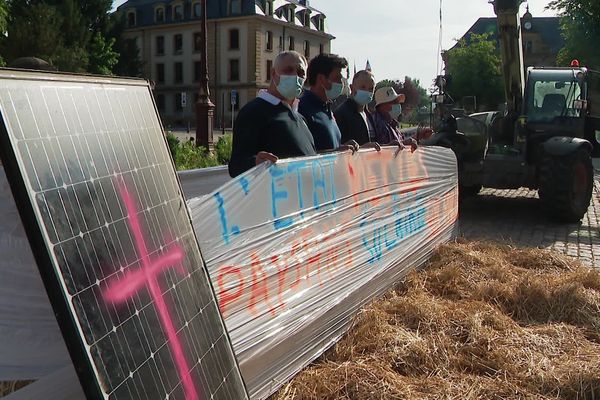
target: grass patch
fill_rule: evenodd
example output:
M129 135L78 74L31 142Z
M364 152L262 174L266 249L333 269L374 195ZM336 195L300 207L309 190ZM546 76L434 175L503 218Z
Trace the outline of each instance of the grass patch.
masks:
M214 151L210 152L204 147L196 146L193 141L186 141L182 142L174 135L170 133L167 136L167 142L177 170L185 170L211 167L228 164L231 155L232 141L232 134L227 134L219 137L214 146Z

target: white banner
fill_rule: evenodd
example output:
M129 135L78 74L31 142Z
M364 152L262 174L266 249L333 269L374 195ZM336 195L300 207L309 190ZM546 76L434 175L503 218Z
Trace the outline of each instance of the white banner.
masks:
M265 398L339 339L350 319L362 304L385 291L411 268L424 264L436 246L453 238L458 214L458 198L456 160L452 151L440 148L422 148L413 153L387 148L379 152L368 150L354 154L337 154L283 161L269 167L263 165L229 182L209 197L189 200L196 233L245 379L252 398Z
M37 379L49 374L70 362L69 356L45 290L13 198L4 170L0 163L0 214L2 218L0 225L0 374L0 381L31 379Z

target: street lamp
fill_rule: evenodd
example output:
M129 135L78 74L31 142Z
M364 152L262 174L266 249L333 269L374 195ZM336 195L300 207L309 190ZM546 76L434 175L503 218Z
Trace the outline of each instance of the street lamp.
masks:
M201 8L202 16L201 29L202 33L201 42L201 64L199 94L196 104L196 144L209 150L213 143L213 129L214 105L210 100L208 67L207 50L207 0L201 0Z

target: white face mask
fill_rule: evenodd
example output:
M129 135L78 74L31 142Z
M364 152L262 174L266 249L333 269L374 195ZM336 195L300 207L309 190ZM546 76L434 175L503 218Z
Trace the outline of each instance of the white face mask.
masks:
M373 92L369 91L362 90L358 90L354 97L354 99L359 105L364 106L368 104L372 101L373 97Z
M327 90L326 91L326 95L328 100L334 100L339 97L342 93L345 86L341 83L333 82L332 83L331 89Z
M402 110L402 106L399 104L394 104L393 103L392 108L389 112L390 116L394 119L397 119L401 114Z
M278 92L285 98L289 100L292 100L298 97L302 91L305 79L301 78L296 75L280 75L280 81L277 87Z

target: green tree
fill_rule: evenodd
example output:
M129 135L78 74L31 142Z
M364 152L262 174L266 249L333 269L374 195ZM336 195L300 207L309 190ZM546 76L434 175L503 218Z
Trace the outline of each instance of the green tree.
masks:
M402 91L402 82L398 80L385 79L377 83L375 88L376 90L382 87L393 87L398 94Z
M549 3L548 8L558 11L561 18L561 26L562 34L565 39L565 46L560 51L557 57L557 61L558 65L569 65L570 61L577 58L583 65L596 69L600 69L600 52L598 49L598 43L600 43L600 1L596 0L555 0Z
M118 62L119 54L112 49L115 42L114 38L106 39L100 32L96 32L92 38L88 47L89 49L89 55L88 72L95 74L109 75L113 73L113 68Z
M448 93L459 103L465 96L476 96L477 102L492 109L504 101L504 90L501 72L501 57L494 41L489 39L489 34L478 35L472 34L469 43L464 39L458 40L458 46L447 52L446 72L451 76L451 80L448 84L447 89Z
M401 91L406 97L402 112L403 114L403 121L406 122L413 123L417 122L419 110L420 108L428 105L430 101L426 90L420 85L420 81L406 76Z
M404 93L406 98L404 108L411 109L416 109L420 107L428 105L429 101L429 98L425 89L420 85L420 81L406 76L404 82L402 86L402 93Z
M113 50L114 40L105 38L108 30L109 12L113 2L105 0L9 0L9 16L7 36L0 40L0 47L4 56L10 61L20 57L33 56L45 59L55 65L59 70L73 72L111 73L119 55Z
M125 38L123 34L126 26L126 22L125 15L120 12L116 12L111 15L109 26L110 25L109 31L107 36L115 40L113 48L119 55L117 62L113 68L113 74L121 76L142 77L144 64L141 59L140 55L140 51L136 41L130 38Z
M13 7L9 15L7 31L7 36L2 39L2 54L8 62L20 57L29 56L36 56L56 65L59 58L67 56L67 52L64 48L61 28L63 21L63 17L55 7L45 4L33 4L23 8Z
M6 1L7 0L0 0L0 35L4 36L6 32L7 27L8 11L8 5ZM1 54L0 56L0 67L5 66L5 62Z
M110 12L112 5L112 0L54 0L57 7L65 8L72 15L71 24L68 28L69 35L67 43L78 48L85 48L88 56L86 71L90 73L107 75L112 73L114 67L118 61L119 55L114 48L115 40L108 35L110 27Z

